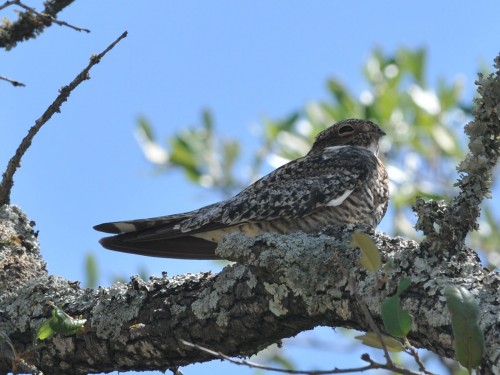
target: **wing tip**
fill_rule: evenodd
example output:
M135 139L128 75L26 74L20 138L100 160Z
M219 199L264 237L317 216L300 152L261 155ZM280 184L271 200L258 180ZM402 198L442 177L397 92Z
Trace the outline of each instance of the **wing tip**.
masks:
M113 234L122 234L126 233L135 232L142 229L147 229L148 226L153 227L155 222L148 220L144 220L144 224L142 226L138 225L142 222L139 220L134 221L130 221L110 222L99 224L94 226L93 229L103 232Z
M112 222L107 222L109 223L103 223L93 226L93 229L97 231L108 233L117 234L122 233L122 231L116 224Z

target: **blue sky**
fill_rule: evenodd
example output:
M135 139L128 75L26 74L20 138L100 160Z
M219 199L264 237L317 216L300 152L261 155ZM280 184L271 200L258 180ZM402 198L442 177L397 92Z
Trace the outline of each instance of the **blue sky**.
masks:
M21 43L10 52L1 51L0 74L24 82L28 87L16 89L0 81L2 104L2 136L0 140L0 162L5 165L24 135L55 97L59 88L70 82L87 63L90 55L101 51L126 29L130 34L91 71L91 79L76 89L62 109L39 133L16 175L12 203L19 204L37 225L42 251L50 273L72 280L84 279L83 258L90 251L97 257L103 285L109 285L115 276L128 277L144 267L155 276L166 270L170 275L219 268L211 262L153 259L106 251L97 242L101 235L92 230L93 225L105 221L155 216L191 210L219 199L213 193L188 184L180 173L157 176L144 158L133 136L137 118L144 115L152 122L159 137L164 138L185 126L198 124L202 108L212 109L219 132L242 139L249 153L255 143L251 130L263 117L280 118L311 100L326 98L325 80L329 77L339 77L356 94L365 88L361 73L361 65L376 45L391 53L399 46L428 48L429 83L434 83L438 77L463 77L468 98L472 97L477 69L490 63L500 49L498 44L500 4L486 1L435 2L426 0L415 3L395 1L374 2L292 1L254 1L245 3L228 1L150 1L139 6L136 1L77 1L58 16L62 20L92 30L89 35L54 25L35 40ZM305 354L292 348L293 359L304 368L346 364L329 352L309 351ZM217 361L209 364L188 367L185 374L199 374L217 370L221 373L252 373ZM321 330L328 340L331 331Z

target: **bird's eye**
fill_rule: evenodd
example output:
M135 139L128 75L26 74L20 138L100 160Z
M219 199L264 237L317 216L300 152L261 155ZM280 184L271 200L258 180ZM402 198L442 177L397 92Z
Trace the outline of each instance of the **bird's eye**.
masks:
M339 127L338 134L341 135L348 135L354 132L354 130L352 126L348 125L345 125L340 128Z

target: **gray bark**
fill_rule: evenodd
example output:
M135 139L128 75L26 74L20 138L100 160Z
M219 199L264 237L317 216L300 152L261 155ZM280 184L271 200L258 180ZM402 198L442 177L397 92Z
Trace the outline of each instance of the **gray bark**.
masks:
M449 317L443 295L444 288L450 284L463 285L473 292L481 308L481 325L485 333L487 351L483 366L491 373L500 371L500 358L497 348L500 342L498 315L500 277L497 273L484 269L474 251L463 247L458 254L444 249L440 251L398 237L392 238L382 233L373 236L385 262L393 265L376 275L369 273L358 266L359 251L348 247L352 228L329 228L316 236L301 234L286 236L266 234L251 239L240 234L227 237L218 249L219 255L237 263L226 266L217 276L207 273L175 277L153 278L146 282L134 276L128 284L117 283L109 288L85 289L72 282L47 274L30 223L16 206L4 206L1 211L0 242L2 246L0 265L1 294L0 299L0 327L12 340L18 353L25 353L27 361L46 374L80 374L113 371L165 369L213 359L202 352L183 346L179 338L231 355L250 355L282 339L319 325L369 330L366 319L352 294L348 290L346 268L355 278L358 292L381 327L380 305L386 296L394 293L398 282L402 277L411 276L411 288L402 297L402 305L411 312L414 322L409 338L416 346L426 348L442 356L453 357L453 344ZM38 349L32 350L33 336L42 322L51 315L47 301L52 301L73 316L83 315L87 320L84 333L66 337L55 336ZM0 374L12 370L11 351L3 342Z

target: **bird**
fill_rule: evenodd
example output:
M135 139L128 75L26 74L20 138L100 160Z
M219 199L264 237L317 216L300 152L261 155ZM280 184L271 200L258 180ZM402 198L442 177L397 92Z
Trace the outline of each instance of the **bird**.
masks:
M240 232L252 237L264 232L287 234L296 232L317 233L330 224L341 225L363 223L375 228L385 215L389 199L388 174L378 155L380 140L386 134L376 123L363 119L346 119L331 125L317 135L309 152L304 156L287 163L261 178L231 198L188 212L144 219L103 223L93 227L98 231L114 234L99 241L104 248L122 252L156 257L186 259L219 259L215 252L219 242L229 233Z

